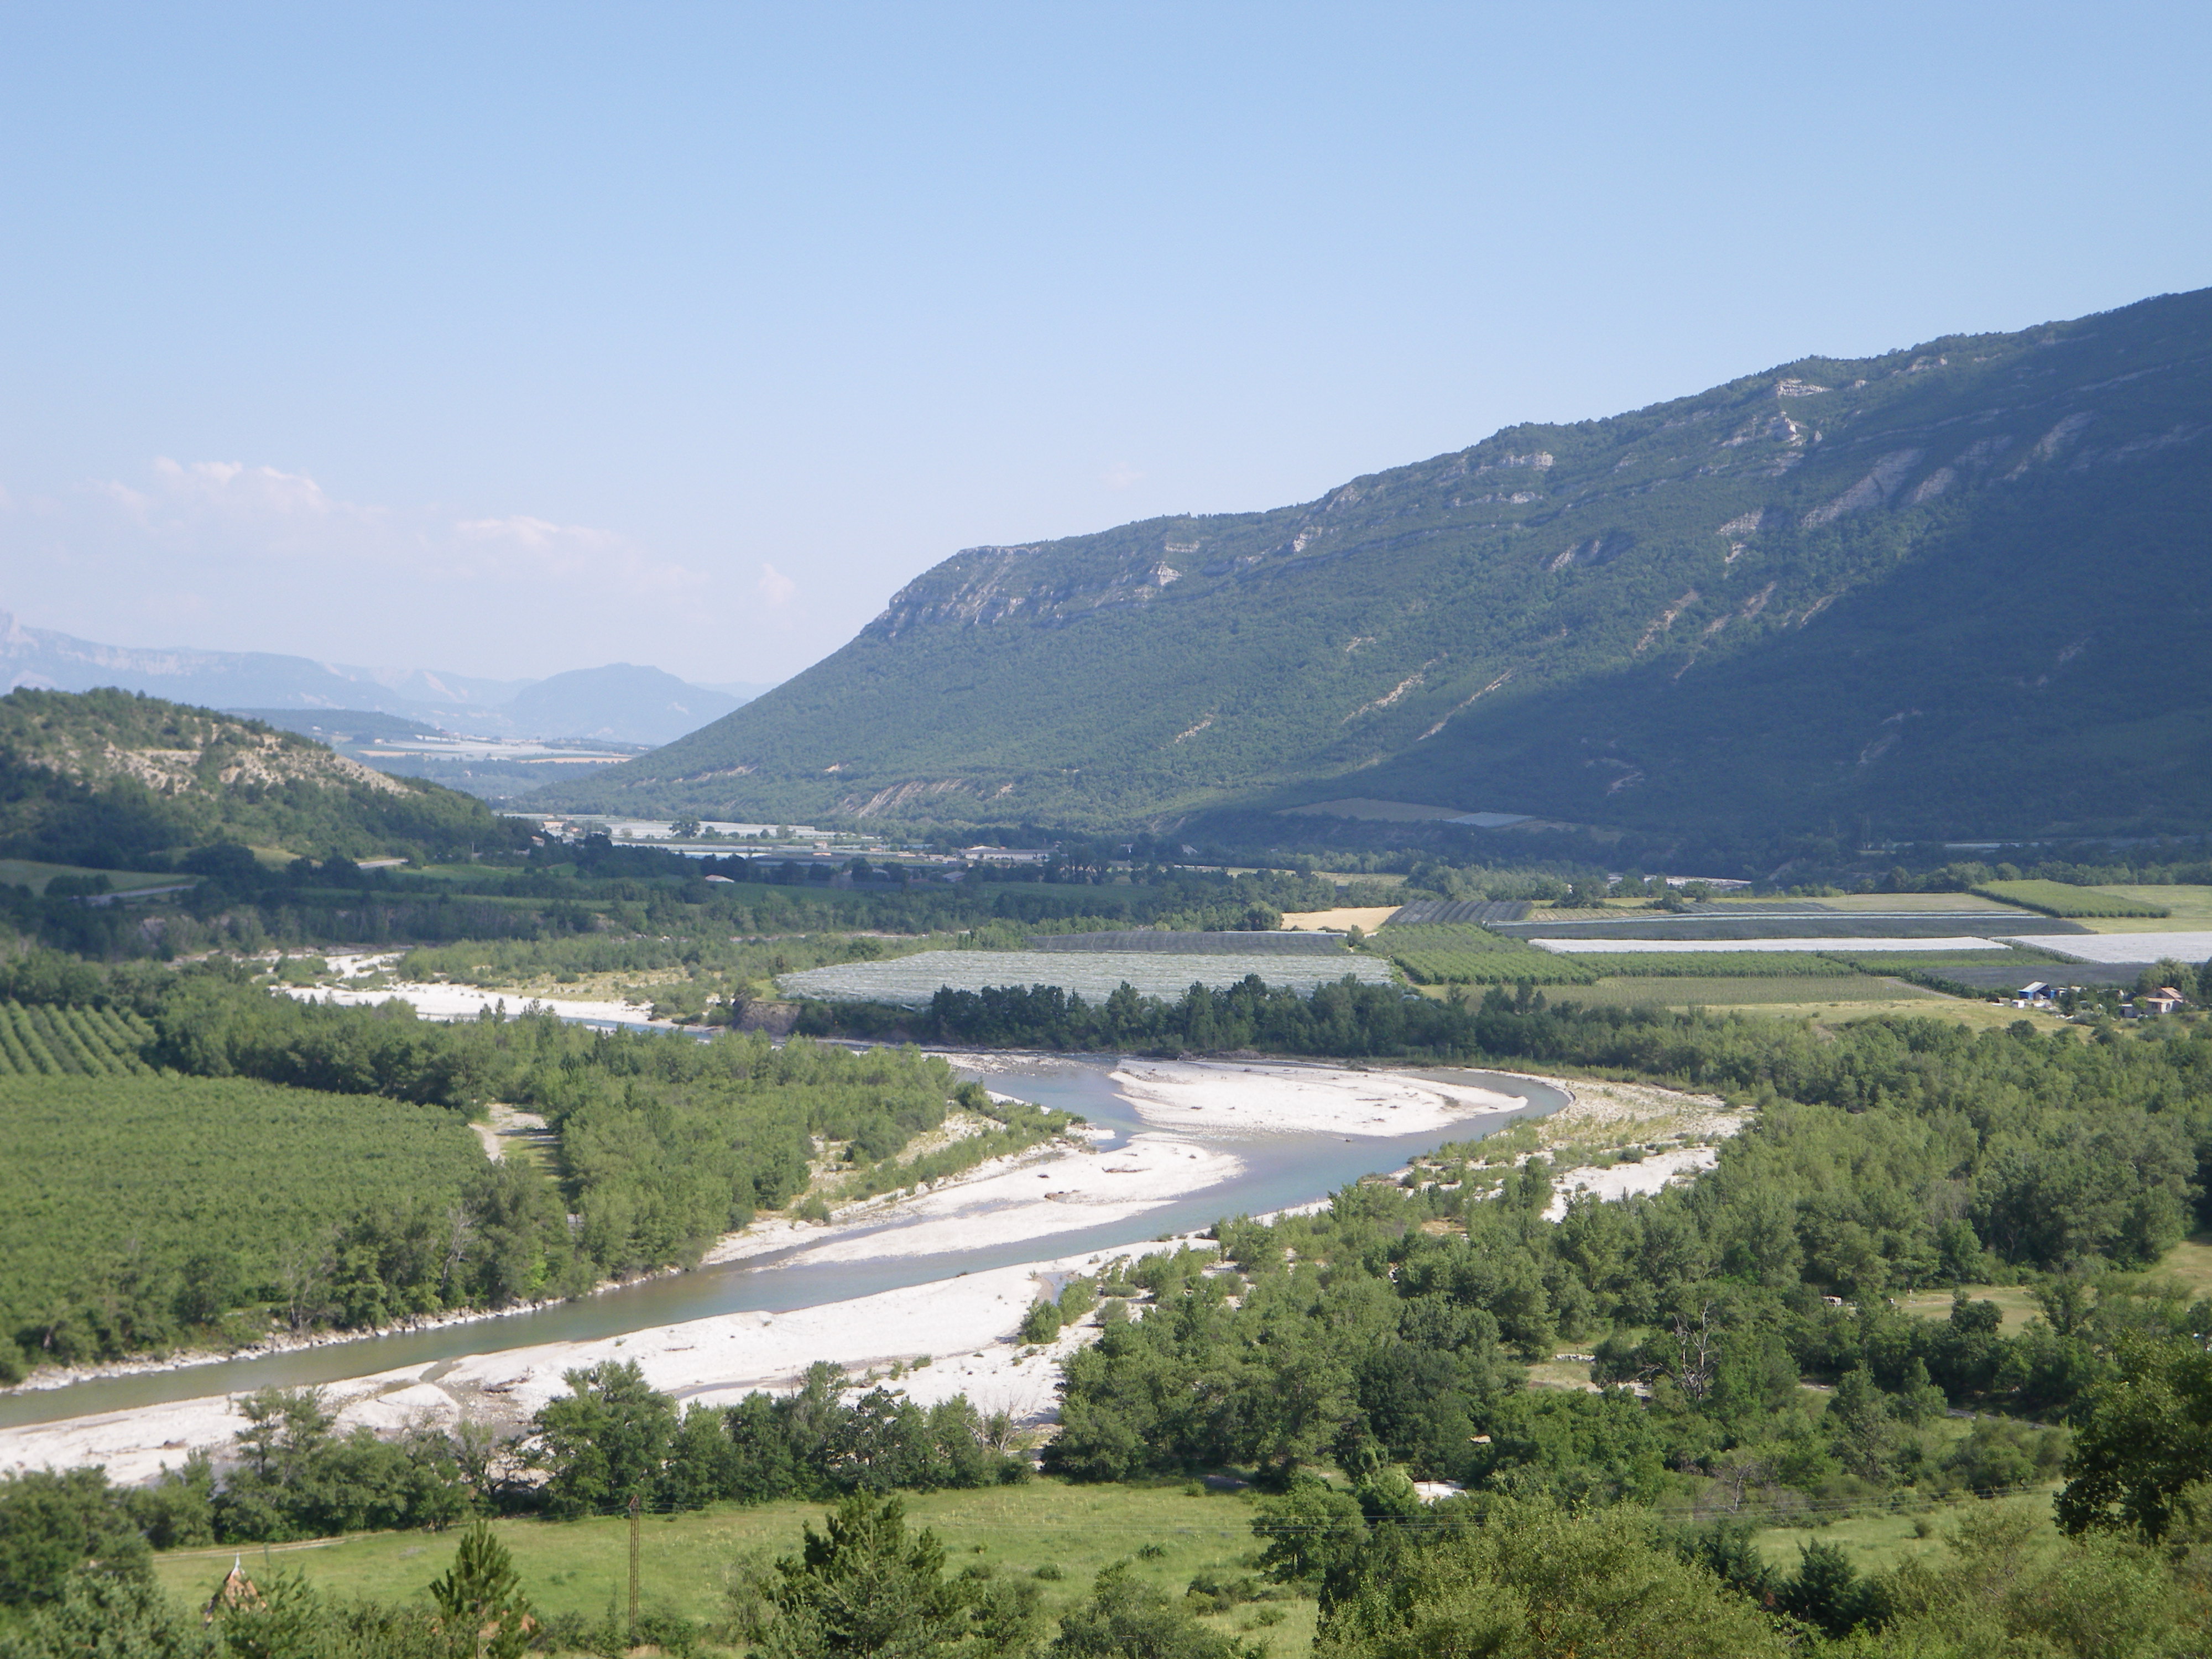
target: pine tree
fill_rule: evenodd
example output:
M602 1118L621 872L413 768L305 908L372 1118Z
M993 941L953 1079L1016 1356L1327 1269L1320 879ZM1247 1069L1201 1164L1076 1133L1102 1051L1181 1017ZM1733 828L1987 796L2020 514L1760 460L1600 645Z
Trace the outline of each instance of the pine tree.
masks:
M486 1522L478 1522L463 1535L451 1571L429 1586L452 1651L477 1659L519 1659L535 1626L509 1553Z

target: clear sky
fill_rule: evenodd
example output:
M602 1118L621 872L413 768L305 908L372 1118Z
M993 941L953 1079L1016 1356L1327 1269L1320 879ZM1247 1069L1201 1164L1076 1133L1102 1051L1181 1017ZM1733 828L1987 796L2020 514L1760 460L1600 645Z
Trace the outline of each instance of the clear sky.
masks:
M2212 283L2210 7L2113 3L1405 4L1073 3L109 5L12 3L0 10L0 605L25 622L119 643L290 651L349 662L520 677L625 659L707 681L774 681L836 648L904 581L960 546L1069 534L1164 512L1242 510L1309 499L1352 476L1462 447L1513 421L1604 416L1810 353L1868 354L1954 331L2013 328Z

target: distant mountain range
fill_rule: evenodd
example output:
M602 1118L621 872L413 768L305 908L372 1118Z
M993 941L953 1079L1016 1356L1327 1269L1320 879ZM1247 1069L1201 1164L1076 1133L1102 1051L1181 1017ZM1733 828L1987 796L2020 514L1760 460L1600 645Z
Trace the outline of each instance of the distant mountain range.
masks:
M1881 837L2192 830L2212 818L2212 289L2008 335L1955 336L1864 360L1805 359L1612 419L1510 428L1466 449L1350 482L1312 501L1267 512L1154 520L1060 541L966 550L916 579L839 653L711 726L563 790L569 805L817 822L841 818L1163 825L1363 800L1393 811L1516 814L1661 832L1816 830Z
M732 684L712 688L694 685L654 668L621 664L562 673L543 680L504 681L441 672L368 669L274 653L121 647L87 641L56 631L24 626L5 612L0 616L0 690L21 687L78 691L108 686L215 708L356 710L388 714L435 728L496 737L582 738L634 744L660 744L731 712L766 687Z

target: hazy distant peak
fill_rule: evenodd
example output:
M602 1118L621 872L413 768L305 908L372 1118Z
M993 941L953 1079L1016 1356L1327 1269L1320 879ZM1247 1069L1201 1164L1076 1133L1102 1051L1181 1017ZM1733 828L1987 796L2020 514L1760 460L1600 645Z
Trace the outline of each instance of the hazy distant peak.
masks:
M486 735L537 738L581 737L636 744L663 744L727 714L764 689L696 686L653 667L623 663L569 672L543 680L501 680L441 671L361 666L277 653L118 647L25 625L12 613L0 611L0 682L7 686L82 692L106 685L206 707L367 710L441 727L461 723Z

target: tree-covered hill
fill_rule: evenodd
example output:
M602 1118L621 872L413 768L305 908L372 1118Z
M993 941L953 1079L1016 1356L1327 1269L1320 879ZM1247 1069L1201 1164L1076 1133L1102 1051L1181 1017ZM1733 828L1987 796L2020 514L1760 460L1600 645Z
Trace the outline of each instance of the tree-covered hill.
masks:
M112 866L154 854L226 842L276 848L318 857L454 853L507 843L513 832L475 799L426 781L376 772L305 738L257 721L110 689L78 694L23 690L0 698L0 854Z
M1832 828L1892 836L2200 826L2212 820L2212 691L2200 672L2212 627L2212 289L2008 335L1955 336L1869 360L1807 359L1609 420L1508 428L1467 449L1348 483L1312 502L1262 513L1156 520L1052 543L966 550L915 580L848 647L700 732L574 787L572 805L706 811L754 821L843 817L1107 824L1358 797L1646 828Z

